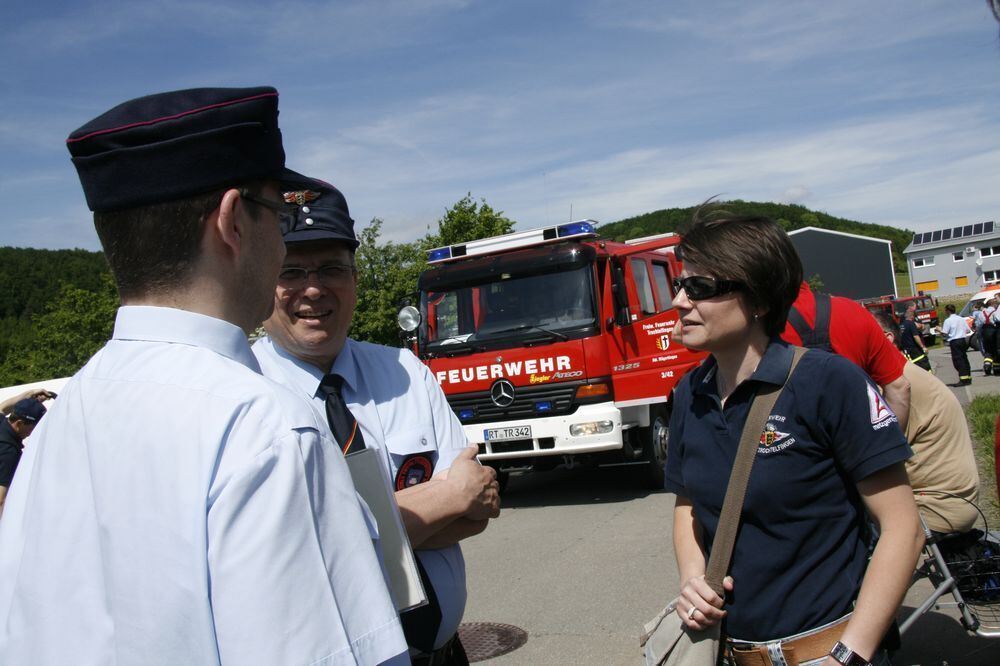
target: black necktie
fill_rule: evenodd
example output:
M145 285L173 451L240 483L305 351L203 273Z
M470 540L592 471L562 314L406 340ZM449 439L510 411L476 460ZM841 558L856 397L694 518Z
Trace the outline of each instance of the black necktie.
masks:
M341 394L341 389L344 381L342 376L335 374L328 374L321 380L320 388L326 393L326 411L329 424L334 437L342 449L344 455L366 449L363 436L356 419L347 407Z

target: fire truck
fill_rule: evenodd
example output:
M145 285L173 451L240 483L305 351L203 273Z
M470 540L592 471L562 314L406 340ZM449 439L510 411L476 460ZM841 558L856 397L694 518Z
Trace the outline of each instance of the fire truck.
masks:
M429 267L419 277L419 305L402 308L399 322L414 350L439 381L470 442L478 445L482 462L497 468L502 486L512 470L548 470L560 464L645 464L650 486L662 487L671 391L680 378L706 355L687 349L673 339L679 316L672 307L673 279L682 268L673 251L680 237L666 234L620 242L599 239L594 221L584 220L433 249L428 252Z
M939 330L939 319L934 298L921 294L916 296L897 299L890 295L870 299L862 300L862 305L871 312L885 312L890 315L897 326L902 324L907 308L911 305L916 306L915 319L922 328L921 334L927 344L934 344Z

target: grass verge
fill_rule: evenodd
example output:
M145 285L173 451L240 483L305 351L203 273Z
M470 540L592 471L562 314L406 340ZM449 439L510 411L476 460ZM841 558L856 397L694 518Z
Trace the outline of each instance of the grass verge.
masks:
M975 447L980 476L980 504L992 529L1000 528L1000 505L996 484L994 447L996 432L995 433L997 415L1000 414L1000 394L987 394L976 397L966 409L966 415Z

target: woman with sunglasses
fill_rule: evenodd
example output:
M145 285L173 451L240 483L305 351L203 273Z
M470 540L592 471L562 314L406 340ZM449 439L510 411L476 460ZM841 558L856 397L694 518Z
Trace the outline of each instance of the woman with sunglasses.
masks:
M793 348L778 340L802 279L801 263L786 234L768 218L717 215L695 220L677 248L684 269L675 285L679 340L687 347L710 352L709 358L682 380L674 392L666 468L666 489L675 494L673 538L682 589L676 612L688 627L699 630L721 621L729 661L738 664L888 664L881 645L907 588L924 539L902 462L912 454L893 414L865 374L845 358L810 349L789 377ZM737 446L753 397L761 384L786 385L769 418L752 468L724 600L706 585L704 574ZM868 514L881 533L869 564Z

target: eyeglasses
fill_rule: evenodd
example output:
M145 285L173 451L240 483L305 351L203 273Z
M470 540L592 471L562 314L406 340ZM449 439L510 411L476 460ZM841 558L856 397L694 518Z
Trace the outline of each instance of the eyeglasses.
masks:
M690 276L685 278L674 278L673 285L676 293L683 289L690 300L703 300L738 290L744 286L742 282L727 280L720 280L706 276Z
M256 196L244 188L239 190L241 198L268 209L278 214L279 218L283 218L294 214L296 207L287 203L272 200Z
M315 274L322 285L329 287L341 286L350 281L356 270L355 266L343 264L328 264L315 269L308 269L300 267L289 267L283 268L278 277L279 285L290 289L300 288L307 284L310 275Z

